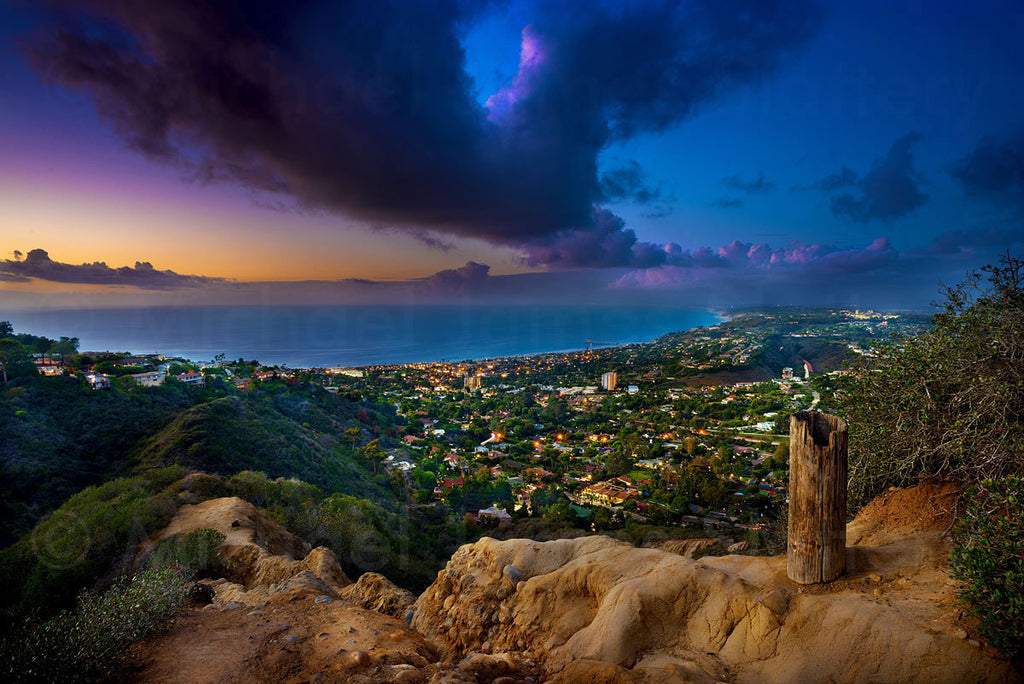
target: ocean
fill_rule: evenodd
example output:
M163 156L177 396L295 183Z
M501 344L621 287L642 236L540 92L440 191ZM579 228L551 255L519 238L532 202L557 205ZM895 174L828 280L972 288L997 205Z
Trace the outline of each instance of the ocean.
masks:
M240 358L291 367L336 367L492 358L585 349L591 340L595 347L650 341L666 333L715 324L720 319L707 310L650 306L601 306L349 305L345 306L223 306L13 311L0 313L0 320L10 320L16 331L51 337L79 337L81 351L125 351L133 353L160 353L204 362L223 352L230 360Z

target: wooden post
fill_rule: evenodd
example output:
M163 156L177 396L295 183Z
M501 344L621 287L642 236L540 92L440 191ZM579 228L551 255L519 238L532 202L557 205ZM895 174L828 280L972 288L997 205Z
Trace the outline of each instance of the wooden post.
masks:
M803 411L792 415L790 423L790 469L787 574L790 579L800 584L828 583L842 575L845 569L847 482L847 455L848 435L846 422L837 417L814 411Z

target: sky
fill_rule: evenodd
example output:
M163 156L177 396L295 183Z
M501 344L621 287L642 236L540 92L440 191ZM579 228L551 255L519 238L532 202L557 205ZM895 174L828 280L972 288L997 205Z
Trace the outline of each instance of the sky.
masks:
M796 305L923 308L970 272L1024 249L1024 5L1014 0L854 2L701 0L673 2L403 0L291 1L0 0L0 306L19 307L218 303L328 303L418 301L665 303L706 307Z

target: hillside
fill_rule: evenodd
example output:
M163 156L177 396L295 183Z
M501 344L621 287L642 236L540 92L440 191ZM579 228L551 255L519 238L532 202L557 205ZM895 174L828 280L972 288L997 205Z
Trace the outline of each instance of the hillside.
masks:
M8 546L83 487L99 485L117 477L129 477L143 469L181 463L191 469L231 475L242 470L264 471L273 477L297 478L333 492L352 493L382 501L391 499L353 459L353 442L345 431L355 431L355 444L366 443L393 425L393 409L330 394L309 384L290 387L274 382L242 394L216 379L203 388L171 382L159 387L94 391L81 379L70 377L29 377L10 382L0 394L0 548Z
M0 394L0 548L9 544L18 536L31 529L39 519L85 486L96 485L116 477L128 475L131 470L131 454L141 440L164 428L181 412L202 399L190 388L168 386L133 392L95 392L77 377L23 378L8 384Z
M807 681L860 682L1020 682L1010 665L969 636L972 625L962 620L947 571L948 547L941 530L949 521L950 490L938 484L891 492L850 523L849 572L839 581L822 587L798 587L785 577L785 557L728 556L693 560L660 550L636 548L601 536L550 542L484 540L462 547L408 613L396 587L369 576L347 587L320 551L296 559L297 544L278 531L252 532L259 516L227 498L181 512L165 533L200 526L224 527L234 538L221 547L228 558L252 557L277 569L262 578L235 565L231 579L210 581L216 595L209 606L194 605L168 632L135 649L125 675L136 682L206 681L485 682L780 682Z
M178 465L211 473L227 475L246 470L261 471L272 477L296 478L329 491L384 499L384 493L352 459L350 449L344 449L334 434L318 431L285 415L272 404L235 396L227 396L183 410L169 425L143 441L134 456L140 465L147 468ZM353 423L333 419L326 427L340 432Z

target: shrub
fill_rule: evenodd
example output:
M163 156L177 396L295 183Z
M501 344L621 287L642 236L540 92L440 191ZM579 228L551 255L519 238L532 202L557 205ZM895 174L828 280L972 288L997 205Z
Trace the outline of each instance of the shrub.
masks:
M176 535L161 542L149 560L149 566L157 568L166 567L179 568L189 576L212 576L222 569L222 563L217 551L219 545L225 541L225 535L215 529L199 529L182 536Z
M185 602L190 578L186 570L177 566L154 566L130 579L120 582L101 595L82 594L76 610L62 612L41 624L26 627L21 638L6 641L3 651L3 671L8 681L73 682L99 679L122 662L128 648L177 612Z
M179 469L152 471L146 476L114 480L79 492L16 544L0 551L0 573L8 583L8 590L0 600L0 605L13 610L15 615L26 615L33 612L43 616L53 615L60 609L72 606L77 595L83 590L94 587L100 578L117 576L126 566L138 542L168 523L176 508L176 502L164 490L183 474Z
M200 529L182 536L176 536L162 542L151 557L146 569L132 577L124 577L102 594L82 593L75 611L65 610L42 623L26 624L22 637L5 642L2 655L3 673L12 681L87 681L101 678L119 665L132 645L152 632L180 610L188 596L188 587L197 574L214 568L217 561L216 548L226 539L222 533L211 529Z
M859 368L859 376L844 395L843 412L850 423L850 505L860 506L889 487L916 484L921 477L942 476L955 478L965 488L982 480L1024 474L1024 439L1019 428L1024 420L1024 260L1005 255L998 266L988 266L971 276L962 284L946 289L946 301L933 319L934 329L882 349L877 357Z
M1020 510L1024 500L1024 481L1019 477L1010 477L999 480L988 480L966 493L967 506L957 521L954 546L951 556L951 575L962 582L961 595L969 611L979 619L979 632L992 645L1003 650L1011 658L1024 652L1024 516Z

